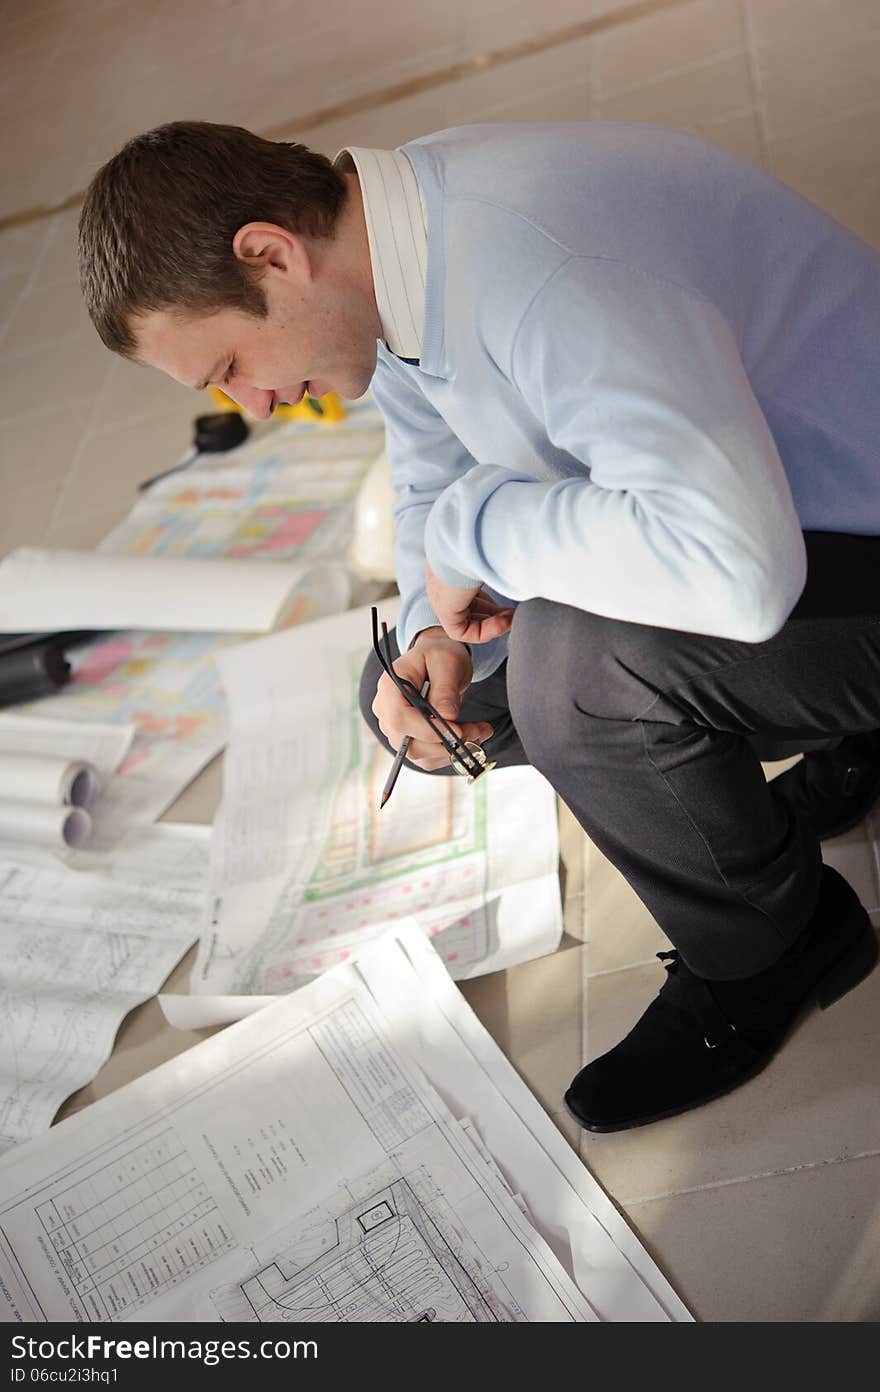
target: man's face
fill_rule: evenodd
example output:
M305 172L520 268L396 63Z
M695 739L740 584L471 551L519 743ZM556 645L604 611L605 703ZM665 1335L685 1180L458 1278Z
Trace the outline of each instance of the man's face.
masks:
M339 277L322 265L303 274L273 268L261 281L269 312L264 319L229 308L208 315L180 314L169 310L153 311L139 319L134 326L138 344L138 360L163 371L185 385L196 388L211 384L219 387L253 417L266 420L280 402L297 403L306 392L315 398L333 390L343 397L356 398L365 393L376 367L377 327L375 307L344 275Z

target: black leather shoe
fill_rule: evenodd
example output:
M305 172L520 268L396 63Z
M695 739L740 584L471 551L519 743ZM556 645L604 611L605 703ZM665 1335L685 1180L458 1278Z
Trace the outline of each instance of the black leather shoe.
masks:
M638 1023L620 1044L582 1069L565 1094L565 1105L579 1124L590 1131L607 1132L628 1129L682 1113L730 1091L760 1072L769 1062L802 1009L814 1002L824 1009L855 986L871 971L878 958L877 939L865 911L848 883L829 867L824 867L818 907L803 934L770 969L740 981L710 982L694 975L675 951L657 954L666 963L667 981Z
M805 753L800 762L772 781L771 786L775 795L783 799L802 820L806 821L822 840L841 835L861 822L880 797L880 731L844 737L834 748Z

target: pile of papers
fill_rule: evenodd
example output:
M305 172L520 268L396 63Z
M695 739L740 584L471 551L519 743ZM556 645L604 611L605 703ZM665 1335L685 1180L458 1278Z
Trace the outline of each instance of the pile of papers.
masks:
M408 924L326 975L162 1066L0 1160L0 1308L7 1321L360 1321L489 1322L689 1319L687 1311L636 1238L470 1011L420 929Z
M0 1073L0 1150L47 1129L62 1100L93 1077L109 1055L118 1026L130 1009L154 993L197 937L207 899L208 828L154 827L155 821L226 741L226 711L215 657L243 634L223 630L299 623L346 608L351 593L345 558L359 480L381 448L381 428L376 410L368 406L328 432L295 426L275 430L232 456L156 484L96 553L19 552L0 565L0 629L79 629L119 623L123 627L70 650L73 679L60 693L0 715L0 759L8 759L3 788L17 797L5 817L0 803L0 984L5 1048ZM82 772L102 788L87 810L63 799L83 785Z
M476 1322L686 1320L690 1316L623 1220L465 1004L451 980L498 970L555 950L562 934L555 794L533 768L498 770L474 784L404 771L384 810L378 800L390 763L360 717L357 688L370 643L369 610L353 609L346 561L358 484L382 445L371 408L330 432L278 431L210 468L161 480L92 557L20 554L0 576L29 597L28 628L118 628L74 651L71 686L9 717L8 741L44 738L72 788L73 750L100 770L103 787L89 849L56 854L0 833L0 995L6 1047L0 1079L0 1317L12 1321L365 1321ZM200 944L189 995L164 1000L173 1024L240 1022L46 1132L60 1103L101 1068L124 1014L155 992L198 935ZM207 829L152 824L228 738L222 806L210 843ZM40 611L41 583L68 606ZM281 632L243 643L241 634L281 624ZM397 604L387 602L381 618L393 625Z

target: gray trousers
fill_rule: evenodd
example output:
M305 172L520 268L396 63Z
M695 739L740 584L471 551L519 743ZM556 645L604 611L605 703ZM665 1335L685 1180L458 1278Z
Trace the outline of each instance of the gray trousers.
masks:
M783 629L767 642L752 644L617 621L539 598L516 608L505 665L465 693L460 719L491 722L496 731L485 750L501 767L531 762L548 779L594 842L622 873L694 972L710 979L739 979L771 966L805 927L817 901L821 861L819 842L767 785L759 761L833 741L834 737L880 729L880 538L807 532L808 578L803 596ZM364 718L387 748L370 709L381 670L372 653L362 674L361 703Z

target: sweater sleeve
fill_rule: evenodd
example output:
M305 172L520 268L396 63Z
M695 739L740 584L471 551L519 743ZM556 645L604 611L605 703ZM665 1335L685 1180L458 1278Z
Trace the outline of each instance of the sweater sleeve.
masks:
M420 630L439 623L426 594L424 534L426 520L439 494L475 465L472 457L435 410L403 367L392 362L381 347L371 389L383 416L386 429L386 448L395 498L395 569L402 600L396 632L402 653ZM506 657L507 635L484 644L472 645L473 681L480 681L492 673ZM509 597L497 592L492 597L509 604Z
M753 642L768 639L784 624L805 582L805 554L801 530L776 444L750 386L732 329L714 305L692 292L614 262L572 257L546 283L522 317L511 351L510 376L555 445L582 462L584 473L549 483L496 463L479 465L447 488L432 511L424 539L428 560L439 577L454 586L475 576L519 601L538 596L621 620Z

